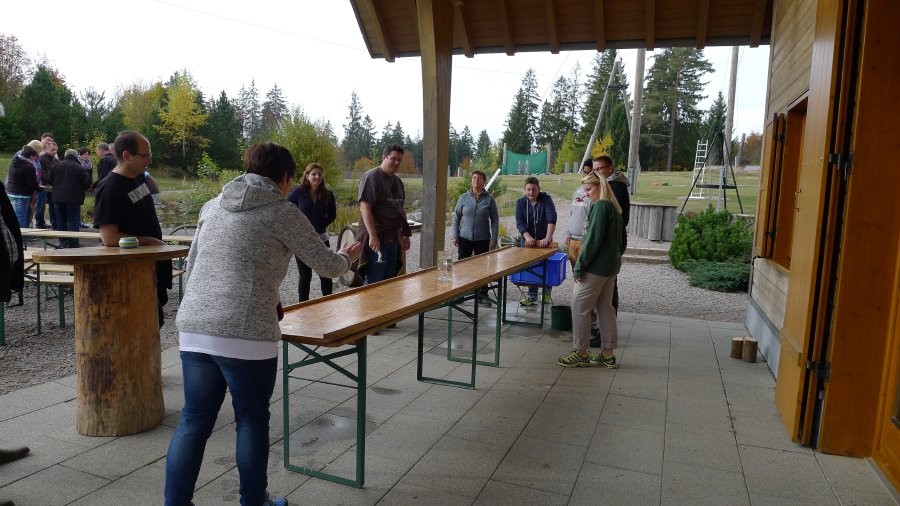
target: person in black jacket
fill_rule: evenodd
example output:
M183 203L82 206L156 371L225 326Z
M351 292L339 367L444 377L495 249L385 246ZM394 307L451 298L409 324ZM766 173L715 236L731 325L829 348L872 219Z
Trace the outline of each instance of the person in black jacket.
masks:
M10 301L13 292L21 292L24 286L24 246L18 219L6 191L6 187L0 182L0 274L0 304Z
M81 226L81 207L84 202L86 189L90 187L91 181L90 175L80 162L76 149L68 149L65 153L64 160L53 167L46 176L53 189L52 205L55 217L54 229L64 231L79 231ZM62 239L61 244L65 247L79 247L78 239Z
M627 226L629 222L630 210L630 199L628 189L630 182L625 174L614 169L612 159L608 156L600 156L593 159L593 171L606 178L611 188L622 211L622 236L621 240L620 253L624 254L627 247ZM619 302L618 287L616 281L613 294L613 306L618 312ZM590 340L590 347L601 347L600 336L598 335Z
M99 143L96 149L97 154L100 158L97 165L97 177L96 184L98 184L110 171L116 167L117 161L115 154L111 152L109 145L106 143Z
M13 156L6 181L8 195L8 199L11 199L19 227L24 228L30 226L32 215L31 206L35 193L39 187L37 180L35 163L38 156L38 150L29 144Z

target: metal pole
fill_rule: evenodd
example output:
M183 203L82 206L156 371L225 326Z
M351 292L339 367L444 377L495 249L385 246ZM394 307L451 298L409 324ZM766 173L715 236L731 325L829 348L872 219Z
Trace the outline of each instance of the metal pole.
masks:
M646 57L646 50L642 48L638 50L636 58L634 99L634 113L631 118L630 139L627 167L634 170L629 189L632 195L635 193L637 186L637 181L641 168L639 157L639 148L642 112L642 100L644 80L644 72Z
M610 86L612 86L613 81L618 71L618 61L615 61L608 81L607 88L604 94L594 127L593 132L586 147L584 155L580 162L582 163L590 158L591 158L591 152L593 145L596 140L597 133L601 119L607 104Z

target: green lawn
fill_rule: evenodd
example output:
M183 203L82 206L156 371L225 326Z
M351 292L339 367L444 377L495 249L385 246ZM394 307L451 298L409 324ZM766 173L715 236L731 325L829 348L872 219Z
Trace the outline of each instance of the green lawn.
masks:
M642 172L639 176L635 192L631 197L631 202L671 205L676 206L680 209L692 183L692 172ZM570 197L580 182L580 176L572 174L540 176L541 189L559 197ZM738 190L743 206L743 214L755 214L757 203L759 181L758 174L736 174ZM718 189L704 189L704 198L708 193L713 197L709 202L706 198L690 200L686 208L689 211L701 211L709 205L715 206ZM510 198L521 196L524 185L525 176L501 176L502 183L510 189ZM734 190L727 190L727 208L735 213L739 213L738 203Z

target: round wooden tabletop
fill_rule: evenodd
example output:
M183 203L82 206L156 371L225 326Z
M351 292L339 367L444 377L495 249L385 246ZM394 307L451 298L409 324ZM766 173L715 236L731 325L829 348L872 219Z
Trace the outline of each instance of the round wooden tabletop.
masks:
M38 264L45 263L54 264L77 265L137 262L171 259L188 256L189 247L180 245L153 245L125 249L117 247L89 247L34 251L32 255L33 261Z

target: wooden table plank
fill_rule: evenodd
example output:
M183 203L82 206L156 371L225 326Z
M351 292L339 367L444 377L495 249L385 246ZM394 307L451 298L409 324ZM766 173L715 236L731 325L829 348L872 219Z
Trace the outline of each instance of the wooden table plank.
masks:
M283 339L308 344L334 346L336 342L344 342L353 337L359 337L397 321L404 319L459 296L470 292L492 280L496 280L550 257L558 249L554 248L525 248L507 247L456 262L453 267L453 279L445 281L438 279L435 267L287 307L281 325Z

